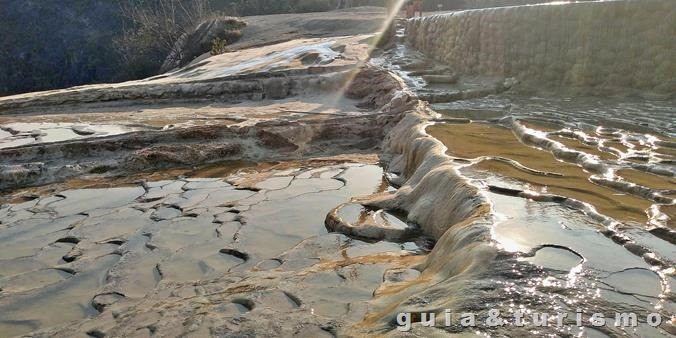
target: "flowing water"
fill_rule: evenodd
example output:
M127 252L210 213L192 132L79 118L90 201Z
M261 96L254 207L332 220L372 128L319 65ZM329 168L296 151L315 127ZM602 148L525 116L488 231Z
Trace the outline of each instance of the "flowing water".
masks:
M628 97L561 97L502 92L504 79L477 76L458 78L450 68L427 58L401 43L376 62L396 72L437 116L425 129L426 133L442 142L453 166L487 199L491 207L491 240L512 259L498 258L487 266L485 272L472 281L473 296L450 291L447 302L434 300L426 311L450 306L481 313L495 307L508 320L515 311L549 313L581 311L586 324L582 328L569 320L561 327L523 329L509 325L479 331L494 336L520 336L524 335L605 337L622 335L648 337L674 334L672 323L655 328L645 323L647 313L660 313L663 323L673 321L676 311L673 289L676 284L676 164L676 100L655 101ZM635 312L640 319L637 328L617 328L609 321L599 328L589 325L589 315L597 311L611 317L616 312ZM432 290L426 295L411 296L408 302L435 294ZM462 265L462 257L447 257ZM467 332L457 328L445 328L452 332Z
M571 312L577 307L588 313L600 312L609 315L620 310L646 313L658 312L666 319L672 318L675 307L672 288L676 283L673 266L676 262L674 196L676 189L673 127L676 111L670 103L645 102L616 104L600 102L586 103L572 100L508 97L478 99L431 106L445 118L462 119L436 123L427 127L427 133L443 142L460 172L483 190L491 204L495 221L492 231L493 237L504 250L517 253L525 261L545 269L545 277L527 282L533 291L517 280L511 296L504 296L506 313L519 308L532 311L554 312L550 307L536 304L548 298L544 292L552 283L569 290L556 297L563 305L554 308ZM637 329L629 329L630 335L658 336L660 332L642 323ZM583 329L585 336L614 336L613 330ZM525 268L524 275L532 275Z

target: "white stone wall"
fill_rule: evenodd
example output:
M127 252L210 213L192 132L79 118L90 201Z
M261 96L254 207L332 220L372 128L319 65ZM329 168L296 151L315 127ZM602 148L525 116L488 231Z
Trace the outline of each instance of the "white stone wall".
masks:
M453 67L457 73L508 77L515 77L528 86L587 88L601 88L611 90L630 90L672 95L676 92L676 0L624 0L622 1L588 2L557 5L539 5L481 9L442 14L410 20L407 26L407 39L416 48Z

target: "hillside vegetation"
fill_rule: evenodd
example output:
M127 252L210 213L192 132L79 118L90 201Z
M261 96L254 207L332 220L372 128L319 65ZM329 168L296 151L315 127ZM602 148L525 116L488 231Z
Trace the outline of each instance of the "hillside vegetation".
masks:
M142 78L157 74L181 35L193 29L202 22L222 15L236 15L241 16L330 10L335 8L335 0L208 0L203 1L189 0L65 0L61 1L43 0L3 0L0 4L0 57L3 61L0 65L0 96L26 92L54 89L90 83L115 82ZM172 26L158 26L158 17L146 17L147 21L143 24L130 15L129 10L135 8L138 14L167 14L156 11L163 5L172 5L175 11L170 14ZM384 0L355 1L354 5L382 5ZM195 2L204 3L205 7L199 11L189 9ZM188 8L187 12L180 8L178 4Z

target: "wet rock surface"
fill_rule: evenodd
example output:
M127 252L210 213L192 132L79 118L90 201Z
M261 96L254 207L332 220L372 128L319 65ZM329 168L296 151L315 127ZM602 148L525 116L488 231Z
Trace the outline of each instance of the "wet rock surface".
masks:
M388 178L399 189L393 194L381 194L358 200L361 205L403 212L437 243L418 269L422 274L408 281L383 284L373 301L370 314L349 332L356 335L376 333L395 336L423 336L457 334L484 334L494 336L668 336L673 333L674 304L672 286L674 282L673 231L673 168L670 147L673 138L674 108L673 101L654 101L632 98L604 99L585 97L529 97L504 89L515 82L489 78L461 77L457 83L440 84L429 79L418 68L436 69L439 74L445 67L400 45L389 51L382 64L395 71L427 104L421 104L392 130L384 142L384 152L389 155ZM536 327L530 322L522 328L513 324L514 313L568 313L571 317L579 308L584 315L582 327L570 319L561 324ZM477 326L445 325L444 309L456 314L471 312L477 314ZM613 324L615 312L635 312L640 319L636 328L622 328ZM396 330L396 315L403 312L412 314L412 328L407 334ZM489 309L497 309L507 325L485 326ZM613 319L598 327L591 325L588 317L597 312ZM655 328L644 321L649 313L658 313L664 320ZM429 313L436 313L435 329L422 322ZM446 94L473 92L473 96ZM352 208L356 216L362 209Z
M166 168L195 166L229 160L264 161L375 150L387 129L395 125L407 104L387 105L401 84L383 71L362 66L361 60L368 57L372 34L328 39L310 39L289 41L216 56L174 72L148 79L112 85L94 85L62 90L12 96L0 99L0 158L0 190L48 184L87 174L125 175L129 173ZM307 55L315 55L316 62L307 62ZM380 83L378 87L369 86L372 80Z
M361 37L288 43L232 56L232 60L211 60L138 85L150 91L181 87L164 95L171 100L138 110L138 103L153 97L135 97L135 89L126 88L113 96L110 87L15 97L0 104L15 117L34 123L36 109L47 102L76 103L72 108L87 119L113 109L117 117L143 120L147 130L100 138L83 127L74 133L87 139L5 148L0 154L10 159L1 172L14 188L52 182L58 183L8 192L0 209L0 334L43 336L396 336L609 336L656 337L674 335L674 237L673 102L621 97L609 99L523 96L518 78L467 76L450 65L440 64L400 43L376 53L367 67L355 68L367 49ZM517 311L570 314L561 325L483 325L493 308L509 321ZM635 312L639 318L636 328L589 324L589 316L597 311L611 318L614 312ZM223 101L211 104L187 102L185 110L173 99L202 96L216 74L234 83L210 90ZM444 310L475 313L478 326L445 325ZM88 106L97 91L121 106ZM397 330L397 314L411 313L411 331ZM644 320L649 313L659 313L663 321L655 327ZM436 313L436 328L422 320L428 313ZM59 106L54 116L66 119L68 107ZM576 325L574 315L578 309L584 314L583 326ZM310 83L318 92L294 91ZM254 85L247 81L260 76L267 78ZM394 38L403 40L402 25ZM197 80L185 87L184 78ZM157 117L167 113L170 123ZM221 162L230 158L249 161Z
M2 98L2 141L26 140L25 144L7 144L3 147L0 186L5 189L0 216L0 335L96 336L183 335L334 336L340 328L363 317L369 301L388 270L417 262L424 251L414 243L367 242L328 232L324 224L328 212L355 197L389 190L374 154L383 136L414 102L402 89L401 82L384 70L360 64L367 57L372 35L357 36L284 42L201 62L168 75L127 84L95 86ZM98 133L96 125L128 127L119 133ZM56 139L44 136L67 127L69 134Z
M0 242L4 242L0 262L2 269L0 303L0 327L4 337L36 331L64 335L94 331L101 335L121 336L148 329L157 334L188 334L250 332L263 335L294 334L291 326L280 325L280 317L297 322L293 329L308 335L318 334L333 335L337 327L362 315L371 296L389 269L417 259L416 253L399 245L378 246L327 232L322 225L325 216L332 208L356 195L367 195L385 190L382 168L372 164L342 163L331 165L306 163L305 167L240 174L224 178L190 178L150 182L134 187L65 190L57 194L3 207ZM247 189L245 182L256 186L255 190ZM61 326L70 320L80 324Z
M442 61L461 74L515 78L534 91L551 88L558 92L570 92L581 95L591 92L607 95L624 91L646 96L673 97L674 90L673 73L676 51L664 40L676 33L676 27L670 24L670 18L676 10L670 0L651 0L644 2L626 1L561 3L469 10L432 15L408 21L406 40L430 56ZM652 65L640 64L640 60L651 60ZM631 57L617 58L617 52ZM645 44L652 46L649 51L641 46Z

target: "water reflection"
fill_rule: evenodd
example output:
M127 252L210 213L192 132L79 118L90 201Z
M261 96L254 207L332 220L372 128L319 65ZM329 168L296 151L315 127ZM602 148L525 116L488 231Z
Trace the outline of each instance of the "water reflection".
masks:
M482 187L492 206L494 221L492 235L500 247L521 257L511 272L521 278L493 281L504 286L495 295L507 309L519 309L533 312L558 309L570 312L579 307L586 313L600 312L610 314L620 309L645 314L658 310L665 319L672 318L675 307L671 287L674 283L675 248L673 243L675 182L673 114L663 114L665 107L650 103L620 103L605 109L572 101L491 98L452 102L443 105L437 111L448 117L471 119L471 123L459 124L438 122L425 130L447 146L447 154L459 160L454 162L461 173ZM617 330L606 325L602 330L584 328L578 333L584 336L604 336ZM652 336L660 331L642 324L631 334ZM572 325L561 333L576 334ZM524 263L542 269L538 274ZM628 109L616 115L611 113L620 109ZM488 268L495 274L502 269Z
M57 142L85 138L117 135L139 130L140 128L121 125L99 124L55 123L44 122L40 123L11 123L0 126L0 149L36 143L44 143Z

